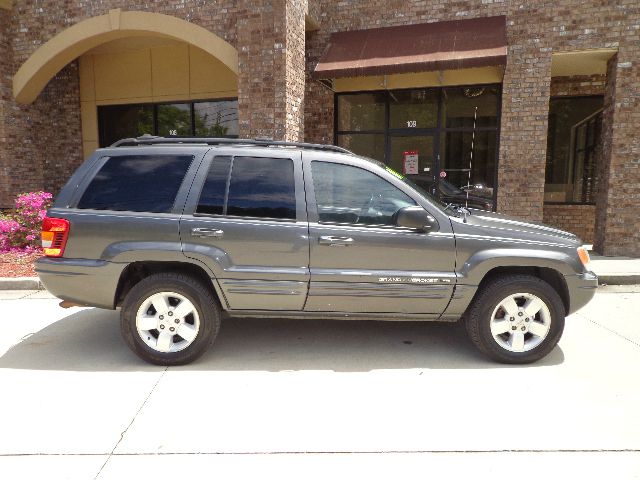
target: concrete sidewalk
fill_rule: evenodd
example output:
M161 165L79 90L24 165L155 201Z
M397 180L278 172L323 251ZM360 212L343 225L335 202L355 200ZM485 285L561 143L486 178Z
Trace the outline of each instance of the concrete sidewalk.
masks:
M640 284L640 258L620 257L609 257L601 256L594 252L590 252L592 266L592 270L598 275L600 284L613 285L631 285Z
M365 322L241 319L224 322L215 345L200 360L188 366L165 368L144 364L128 350L120 336L117 311L57 307L57 300L45 291L0 292L0 343L0 412L4 412L0 440L0 477L13 479L123 479L143 472L150 479L217 476L227 479L264 478L293 479L360 478L478 478L535 480L568 471L570 478L632 480L640 475L640 383L634 380L640 360L640 322L636 321L640 286L600 287L593 302L567 319L565 332L557 348L541 362L521 367L491 363L474 349L462 325L410 322Z

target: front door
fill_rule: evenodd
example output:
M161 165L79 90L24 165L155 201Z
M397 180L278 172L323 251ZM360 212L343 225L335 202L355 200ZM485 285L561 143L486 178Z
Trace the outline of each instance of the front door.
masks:
M455 281L455 247L450 225L442 221L438 232L425 233L395 226L395 214L401 208L417 204L418 195L410 196L393 183L400 181L382 168L377 173L349 164L349 160L317 152L304 152L304 169L309 218L311 280L305 310L312 311L334 312L439 314L444 311L451 297Z

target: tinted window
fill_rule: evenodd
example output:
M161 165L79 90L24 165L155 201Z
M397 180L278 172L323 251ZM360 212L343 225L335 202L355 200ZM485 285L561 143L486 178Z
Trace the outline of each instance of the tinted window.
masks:
M416 204L413 200L400 190L385 180L371 172L356 167L326 162L312 162L313 183L320 222L380 225L395 225L394 215L401 208Z
M230 166L231 166L231 157L215 157L211 165L201 193L199 202L196 211L197 213L214 214L223 214L224 210L224 202Z
M289 159L244 157L235 157L233 161L226 212L228 215L290 219L296 219L296 207L294 181L293 161Z
M153 156L122 156L109 158L90 183L78 204L78 208L89 209L162 213L171 211L177 193L186 172L193 158L193 156L159 155Z

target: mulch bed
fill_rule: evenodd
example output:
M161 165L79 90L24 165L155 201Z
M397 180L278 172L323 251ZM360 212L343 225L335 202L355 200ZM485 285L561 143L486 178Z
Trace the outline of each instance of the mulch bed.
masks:
M44 255L40 252L31 252L27 253L21 252L2 252L0 255L0 277L32 277L37 276L34 267L34 261Z

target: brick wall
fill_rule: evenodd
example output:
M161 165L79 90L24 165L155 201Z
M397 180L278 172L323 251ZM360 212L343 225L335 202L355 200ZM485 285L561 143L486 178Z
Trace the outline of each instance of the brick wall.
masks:
M576 96L599 95L604 95L606 84L606 74L596 74L592 75L585 75L567 76L551 77L550 93L552 97L561 96Z
M608 255L628 255L640 257L640 222L638 213L640 209L640 137L637 132L640 121L640 62L640 21L636 21L637 29L628 33L633 42L622 44L618 53L609 63L603 122L603 159L599 176L600 183L597 201L598 209L596 220L595 249L599 252ZM636 6L636 12L640 12L640 6Z
M594 240L596 207L593 205L557 205L545 204L543 210L543 221L544 223L573 233L580 237L584 243L593 244Z
M7 110L10 104L11 94L10 83L11 85L11 60L12 56L9 32L11 19L8 11L0 9L0 208L8 206L12 203L9 198L10 184L10 169L8 165L9 160L9 147L6 134Z

